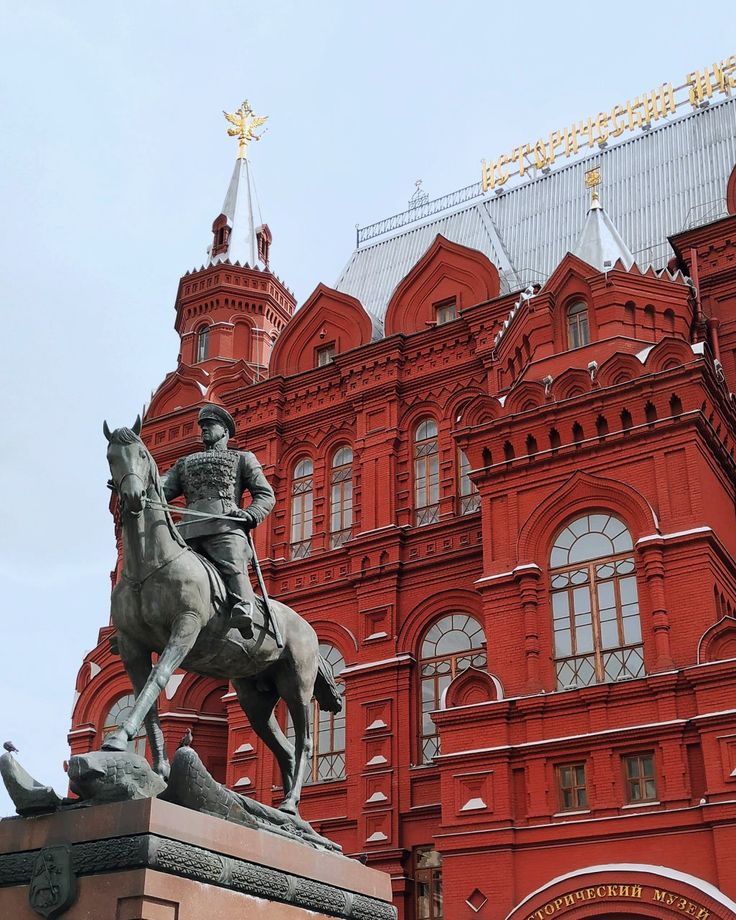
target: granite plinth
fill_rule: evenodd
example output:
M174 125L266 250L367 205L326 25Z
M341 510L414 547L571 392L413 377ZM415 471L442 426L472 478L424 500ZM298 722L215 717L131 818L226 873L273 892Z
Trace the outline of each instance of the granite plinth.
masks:
M291 920L341 917L347 920L395 920L389 877L346 857L205 815L154 798L75 809L38 817L5 819L0 822L0 916L22 920L38 917L29 903L28 892L41 850L60 844L70 845L72 870L76 878L77 900L58 916L68 920L196 920L206 917L227 920L246 917Z

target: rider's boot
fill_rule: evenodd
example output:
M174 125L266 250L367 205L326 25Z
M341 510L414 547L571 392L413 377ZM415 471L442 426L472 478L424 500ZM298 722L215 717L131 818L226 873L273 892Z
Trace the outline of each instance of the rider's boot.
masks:
M227 586L234 603L230 611L228 626L239 630L243 638L249 639L253 638L253 603L247 596L252 590L244 575L231 575L227 580Z

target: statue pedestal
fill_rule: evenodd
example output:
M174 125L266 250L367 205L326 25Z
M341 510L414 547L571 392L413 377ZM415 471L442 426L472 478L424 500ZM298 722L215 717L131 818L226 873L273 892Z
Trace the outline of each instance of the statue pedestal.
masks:
M35 905L47 905L43 916L77 920L243 920L291 920L341 917L356 920L395 920L389 876L340 855L307 847L291 840L244 827L152 798L76 809L32 818L10 818L0 821L0 916L20 920L39 917L29 903L29 889ZM62 901L68 888L75 900L59 914L53 912L53 900ZM71 873L66 877L64 849L66 844L71 855Z

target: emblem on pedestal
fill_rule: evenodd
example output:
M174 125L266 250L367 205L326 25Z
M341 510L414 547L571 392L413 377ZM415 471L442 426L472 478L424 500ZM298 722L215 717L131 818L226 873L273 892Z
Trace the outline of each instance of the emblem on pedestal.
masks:
M50 920L60 916L75 900L77 892L76 877L72 871L71 850L66 844L43 848L35 861L29 887L29 902L32 909L41 916Z

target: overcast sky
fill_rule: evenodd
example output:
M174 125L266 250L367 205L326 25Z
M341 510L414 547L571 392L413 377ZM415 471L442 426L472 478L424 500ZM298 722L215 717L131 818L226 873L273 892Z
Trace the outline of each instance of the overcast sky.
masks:
M479 180L481 161L670 81L677 85L688 72L736 53L736 12L725 3L702 15L693 3L577 3L405 2L161 2L91 3L0 0L0 269L3 435L0 457L0 616L0 740L13 739L28 770L63 793L67 735L76 673L109 615L109 573L115 560L102 423L129 424L175 362L174 301L179 276L201 264L229 181L237 145L227 137L222 108L233 112L246 96L257 113L269 115L268 132L250 154L263 216L273 231L272 267L302 302L319 282L333 284L354 247L355 228L404 209L419 177L433 198ZM3 789L0 815L13 811Z

